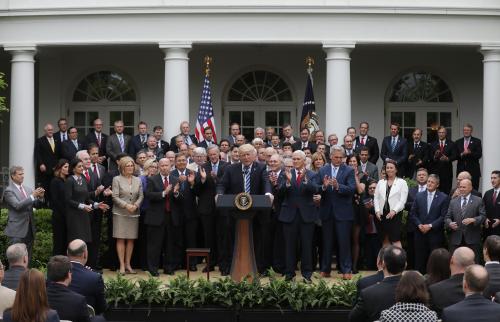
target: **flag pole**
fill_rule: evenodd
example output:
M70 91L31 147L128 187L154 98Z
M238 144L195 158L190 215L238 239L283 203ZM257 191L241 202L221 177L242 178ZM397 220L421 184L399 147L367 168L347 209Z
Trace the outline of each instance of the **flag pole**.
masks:
M205 70L204 68L205 74L205 76L208 77L210 76L210 65L212 62L212 57L211 57L207 55L204 58Z

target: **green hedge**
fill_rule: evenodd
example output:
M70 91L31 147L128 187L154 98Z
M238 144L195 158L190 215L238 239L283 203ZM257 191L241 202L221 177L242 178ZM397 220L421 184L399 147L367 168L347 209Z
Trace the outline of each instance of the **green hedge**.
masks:
M32 266L37 268L44 269L48 260L52 254L52 228L51 221L52 211L49 209L39 209L34 212L37 231L34 244L33 251ZM6 263L5 253L8 246L8 239L4 234L4 230L6 226L8 217L6 209L0 209L0 257L3 263Z
M356 296L356 280L346 281L341 280L329 286L324 279L315 279L314 283L308 284L301 282L289 282L271 273L268 283L262 283L257 279L237 283L228 278L223 278L211 281L202 278L195 280L189 280L185 275L181 275L171 280L166 284L162 284L160 279L152 277L145 279L133 280L125 278L119 275L106 281L105 286L105 292L108 303L113 306L134 306L183 307L187 308L204 307L249 308L268 308L291 309L298 311L302 311L310 309L325 309L335 307L352 307Z

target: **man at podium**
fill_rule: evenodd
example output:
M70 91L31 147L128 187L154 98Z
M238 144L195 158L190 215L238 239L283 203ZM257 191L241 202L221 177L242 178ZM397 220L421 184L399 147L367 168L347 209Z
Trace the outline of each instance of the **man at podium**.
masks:
M265 164L256 163L257 151L251 144L242 144L239 148L240 163L228 165L225 169L224 175L221 182L217 185L217 194L238 194L242 192L246 192L252 195L267 195L273 200L272 190ZM272 237L270 231L270 227L271 221L269 212L258 212L254 218L254 228L255 252L258 271L263 275L271 265L272 257Z

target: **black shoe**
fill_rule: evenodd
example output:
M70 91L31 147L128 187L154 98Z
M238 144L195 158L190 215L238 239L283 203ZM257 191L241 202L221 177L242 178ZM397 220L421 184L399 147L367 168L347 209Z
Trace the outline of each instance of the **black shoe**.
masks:
M230 272L228 271L230 270L222 270L221 272L221 276L228 276Z
M190 265L189 270L193 272L196 272L197 270L197 269L196 265Z
M172 269L166 269L165 271L164 269L164 274L169 275L175 275L175 271Z
M159 273L157 271L155 272L149 272L151 276L155 277L159 277Z
M285 277L285 281L289 282L292 281L293 281L294 277L295 276L291 275L286 274Z
M304 283L309 284L313 283L312 282L311 278L309 275L308 277L304 277L303 279Z
M215 269L214 267L210 267L209 269L205 266L202 271L203 273L207 273L209 271L214 271Z

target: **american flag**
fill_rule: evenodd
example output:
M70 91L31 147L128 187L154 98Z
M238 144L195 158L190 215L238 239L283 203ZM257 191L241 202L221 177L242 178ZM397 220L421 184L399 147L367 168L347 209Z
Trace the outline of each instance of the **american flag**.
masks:
M213 137L213 141L217 143L215 123L211 98L211 93L209 76L207 74L204 79L203 90L202 92L200 106L197 118L195 133L196 139L200 142L204 141L203 132L203 128L209 127L212 129Z

